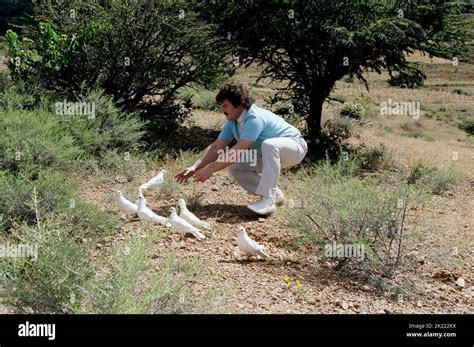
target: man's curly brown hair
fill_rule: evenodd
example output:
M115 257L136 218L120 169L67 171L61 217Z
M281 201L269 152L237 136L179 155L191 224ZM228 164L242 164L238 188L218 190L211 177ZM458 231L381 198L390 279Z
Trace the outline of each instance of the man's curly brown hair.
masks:
M225 100L229 100L235 108L242 105L248 110L255 101L255 100L250 94L249 89L244 84L235 82L227 82L222 85L216 97L216 102L220 103Z

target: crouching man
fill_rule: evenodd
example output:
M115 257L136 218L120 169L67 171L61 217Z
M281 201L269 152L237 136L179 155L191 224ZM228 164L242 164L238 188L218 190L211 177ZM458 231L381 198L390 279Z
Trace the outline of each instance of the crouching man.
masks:
M263 215L276 211L276 205L284 202L284 195L278 186L281 169L299 164L304 158L307 152L307 144L298 129L288 123L284 119L269 111L255 105L248 89L241 83L230 82L221 86L216 98L227 120L224 125L217 139L209 146L203 152L193 165L175 175L178 182L186 182L190 177L194 177L194 181L204 182L215 172L228 167L229 172L244 189L253 194L261 196L259 201L247 207L256 213ZM227 146L234 138L237 142L225 157L231 160L222 160L222 154Z

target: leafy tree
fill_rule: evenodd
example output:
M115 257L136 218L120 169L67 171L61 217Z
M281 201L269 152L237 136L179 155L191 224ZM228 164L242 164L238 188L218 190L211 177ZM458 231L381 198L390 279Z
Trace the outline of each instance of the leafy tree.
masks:
M330 93L336 82L348 74L361 80L369 87L364 77L365 71L375 71L379 73L386 69L392 77L394 72L401 73L408 86L415 85L410 80L415 82L426 77L418 65L408 62L407 55L419 50L431 55L450 59L457 56L464 48L465 36L465 27L459 19L459 14L466 10L467 2L436 0L365 0L361 1L343 0L316 0L306 1L288 0L252 1L216 1L204 2L200 7L204 18L219 25L219 33L237 47L236 54L239 60L245 67L256 61L264 67L261 77L284 83L285 87L278 89L273 102L291 102L295 112L306 120L310 152L316 152L321 134L321 120L323 103Z
M123 2L116 1L88 2L77 0L60 1L44 0L34 6L34 23L26 28L24 38L9 30L7 37L10 59L9 67L14 78L26 81L35 81L48 90L52 90L57 95L79 96L84 90L99 89L112 96L115 102L126 111L139 111L148 122L149 134L156 135L168 134L187 114L187 107L178 101L176 95L178 90L184 86L195 84L207 87L215 86L218 78L231 72L233 67L225 58L229 50L225 41L214 36L210 26L199 20L188 4L178 1L158 0Z
M4 34L7 30L13 26L25 24L28 19L28 15L31 14L32 4L32 0L0 0L0 34Z

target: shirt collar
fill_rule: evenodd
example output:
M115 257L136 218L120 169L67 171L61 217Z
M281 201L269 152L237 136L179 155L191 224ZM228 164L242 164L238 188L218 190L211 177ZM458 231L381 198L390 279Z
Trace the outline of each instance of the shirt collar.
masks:
M237 122L241 125L242 125L245 119L245 118L247 111L245 108L244 110L239 117L239 118L236 119Z

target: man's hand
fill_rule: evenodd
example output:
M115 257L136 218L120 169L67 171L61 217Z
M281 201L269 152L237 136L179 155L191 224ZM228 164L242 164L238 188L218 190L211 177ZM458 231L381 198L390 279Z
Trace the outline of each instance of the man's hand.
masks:
M188 181L188 179L194 175L196 171L196 167L194 165L192 166L191 166L178 173L175 177L178 183L183 183Z
M205 167L196 171L194 175L194 181L199 182L204 182L211 177L214 172L208 165L207 167Z

